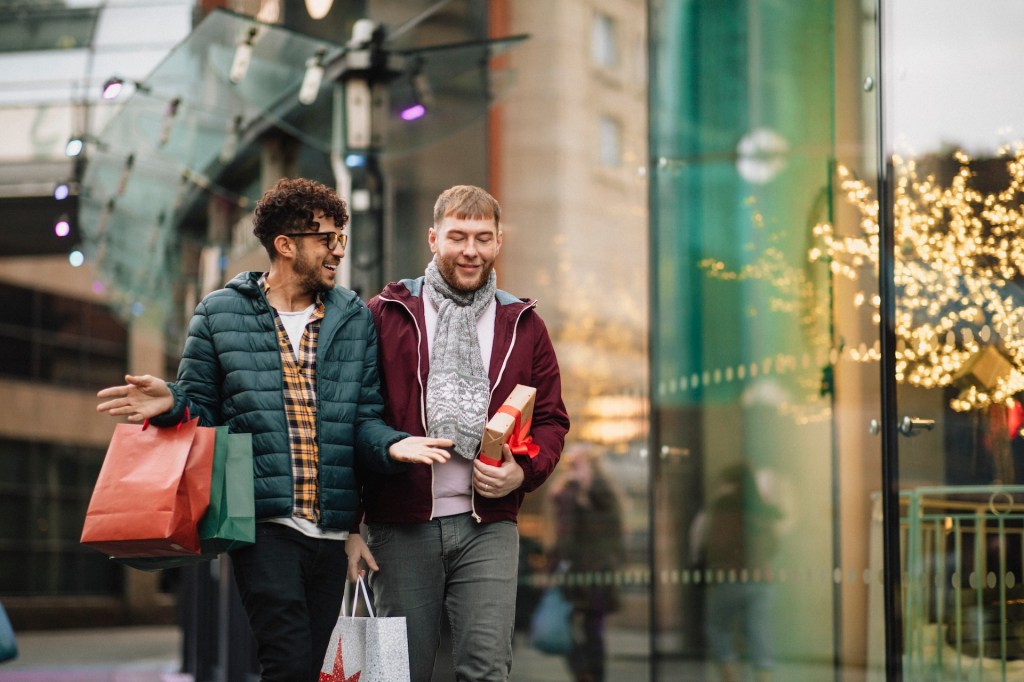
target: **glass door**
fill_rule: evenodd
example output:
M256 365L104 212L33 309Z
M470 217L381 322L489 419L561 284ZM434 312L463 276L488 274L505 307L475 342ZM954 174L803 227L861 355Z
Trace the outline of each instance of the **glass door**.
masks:
M735 0L708 3L650 2L653 53L651 57L652 383L652 678L656 680L861 681L881 669L884 653L880 408L878 237L858 240L863 221L857 207L844 201L872 188L876 166L876 17L859 2Z
M882 4L882 156L885 162L879 191L885 259L892 256L880 309L886 312L882 343L892 349L889 384L896 391L884 424L890 495L887 508L896 579L891 586L902 642L898 672L907 680L1009 680L1024 677L1024 542L1024 446L1020 390L1024 389L1024 208L1024 78L1018 66L1024 58L1020 29L1024 24L1024 4L1010 0L980 0L969 5L953 0L902 0Z

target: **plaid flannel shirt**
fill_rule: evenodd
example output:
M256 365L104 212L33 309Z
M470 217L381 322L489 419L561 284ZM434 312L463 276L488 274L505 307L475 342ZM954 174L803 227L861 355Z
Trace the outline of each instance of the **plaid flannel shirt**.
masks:
M286 416L288 421L294 485L294 503L293 516L309 520L315 523L319 521L319 482L318 475L319 455L317 441L316 349L320 324L325 312L323 301L318 297L311 317L305 328L300 344L299 353L297 358L279 314L274 316L281 353L284 384L284 400Z

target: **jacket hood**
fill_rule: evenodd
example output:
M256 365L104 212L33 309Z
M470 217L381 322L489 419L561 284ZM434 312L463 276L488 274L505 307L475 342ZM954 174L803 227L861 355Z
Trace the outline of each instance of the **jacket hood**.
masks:
M226 284L226 288L234 289L250 298L257 299L262 296L259 282L265 273L258 271L240 272ZM365 305L354 292L337 284L333 289L328 292L325 301L325 305L337 307L342 310L355 309Z

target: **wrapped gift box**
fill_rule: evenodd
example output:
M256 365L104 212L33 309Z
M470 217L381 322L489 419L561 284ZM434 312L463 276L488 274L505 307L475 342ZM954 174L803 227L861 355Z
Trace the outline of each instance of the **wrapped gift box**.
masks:
M526 438L532 418L536 394L536 388L518 384L511 392L500 408L486 424L481 446L480 460L495 466L500 466L502 459L502 446L511 439L518 423L521 431L516 435L521 440Z

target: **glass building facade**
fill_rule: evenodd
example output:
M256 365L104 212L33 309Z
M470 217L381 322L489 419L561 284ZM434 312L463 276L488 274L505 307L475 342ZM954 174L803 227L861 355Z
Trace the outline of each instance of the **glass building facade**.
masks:
M764 679L1004 679L1019 674L1016 602L1021 580L1020 391L1021 283L1020 107L1014 101L1017 76L1005 78L984 64L1013 63L1022 50L1007 28L1020 23L1020 7L987 1L966 12L918 2L672 2L650 1L651 465L651 667L653 679Z

